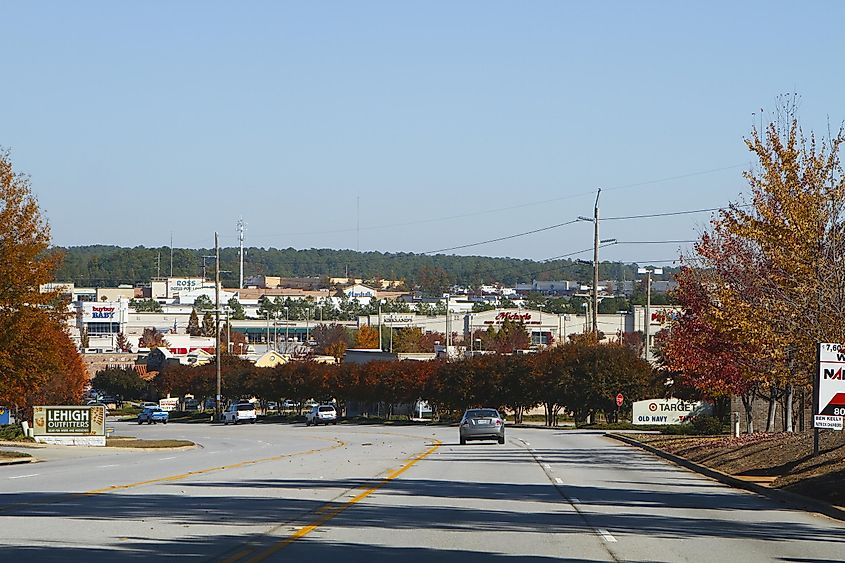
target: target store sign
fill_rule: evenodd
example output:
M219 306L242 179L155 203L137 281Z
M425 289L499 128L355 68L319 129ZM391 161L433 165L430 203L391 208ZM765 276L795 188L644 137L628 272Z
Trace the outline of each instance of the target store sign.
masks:
M665 425L680 424L688 421L697 416L712 414L712 405L704 402L692 402L679 399L649 399L633 403L633 424Z

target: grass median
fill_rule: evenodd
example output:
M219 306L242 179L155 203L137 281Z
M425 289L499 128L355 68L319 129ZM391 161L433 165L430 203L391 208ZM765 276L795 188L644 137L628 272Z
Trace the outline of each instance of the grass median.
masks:
M140 439L132 437L110 437L106 439L106 447L127 448L154 449L167 448L181 448L195 446L194 442L187 440L161 439L162 440Z
M0 462L7 461L12 461L19 460L25 458L31 458L32 456L27 453L12 451L0 451Z

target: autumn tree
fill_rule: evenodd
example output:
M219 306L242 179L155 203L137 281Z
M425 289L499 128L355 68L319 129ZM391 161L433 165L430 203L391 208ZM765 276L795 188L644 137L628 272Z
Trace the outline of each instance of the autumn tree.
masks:
M350 332L345 326L334 323L330 324L321 324L314 328L311 335L316 343L316 350L318 354L328 355L333 357L339 362L344 356L346 350L349 346L352 339Z
M723 340L732 343L732 363L751 388L758 386L764 390L770 404L768 430L772 430L778 398L784 396L787 430L791 430L794 386L807 386L815 362L815 342L842 342L845 338L845 207L845 181L838 151L845 139L842 127L825 139L805 135L797 118L795 98L783 98L772 122L759 129L754 126L745 143L758 165L744 174L750 186L750 197L733 204L716 216L696 247L695 265L712 271L714 279L704 287L710 303L696 313L699 330L709 330L712 346ZM675 352L673 361L683 364L682 351Z
M248 339L244 334L236 330L232 330L228 323L224 323L221 327L220 336L220 343L221 349L227 353L240 356L248 353Z
M66 332L65 304L60 302L57 291L41 291L41 287L50 282L62 256L49 250L50 229L31 190L30 177L14 171L8 150L0 149L0 255L2 259L0 270L0 349L0 403L17 407L28 411L34 401L76 401L81 398L82 386L86 376L77 352Z
M355 344L356 348L363 349L379 349L379 330L369 325L363 325L357 330Z
M139 348L144 348L153 349L159 347L166 347L167 343L162 332L153 327L146 327L143 331L142 335L139 340Z
M132 352L132 346L125 334L121 332L117 334L116 344L118 351L123 352Z

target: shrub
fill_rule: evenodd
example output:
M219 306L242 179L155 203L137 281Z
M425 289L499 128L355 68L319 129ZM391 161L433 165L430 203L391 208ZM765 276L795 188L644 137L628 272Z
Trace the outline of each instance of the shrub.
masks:
M723 426L721 421L718 417L710 416L698 416L691 420L690 424L694 430L693 434L700 435L717 435L722 433Z

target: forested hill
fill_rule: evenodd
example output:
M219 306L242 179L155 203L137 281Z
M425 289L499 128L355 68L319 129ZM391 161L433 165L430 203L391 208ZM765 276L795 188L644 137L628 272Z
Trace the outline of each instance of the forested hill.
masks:
M410 288L416 285L439 285L448 277L448 282L462 285L500 282L507 285L537 280L575 280L587 283L592 277L592 265L566 259L548 262L519 259L478 256L430 255L407 253L358 252L350 250L312 249L307 250L247 248L245 252L244 275L315 276L374 278L405 280ZM170 248L98 246L55 248L64 254L64 260L56 275L56 281L73 282L80 286L109 286L146 282L157 275L166 276L170 274ZM213 249L177 249L173 250L173 276L203 276L203 257L213 256ZM221 269L229 271L221 276L226 286L236 286L238 277L238 248L221 248ZM630 280L636 277L636 264L608 263L601 264L601 279ZM214 259L205 258L207 276L213 277Z

